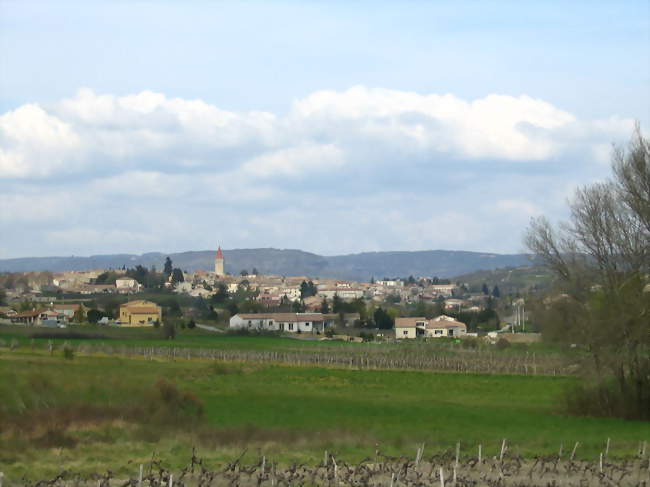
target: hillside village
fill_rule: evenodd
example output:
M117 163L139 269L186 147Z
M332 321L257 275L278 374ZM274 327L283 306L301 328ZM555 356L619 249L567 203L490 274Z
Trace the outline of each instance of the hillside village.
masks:
M175 267L168 257L162 272L138 266L134 269L103 269L54 273L5 274L0 284L5 288L5 303L0 309L0 315L5 322L35 326L65 326L83 323L129 327L138 326L160 327L165 325L194 327L197 323L218 326L234 331L332 335L334 329L345 330L347 335L369 335L359 331L373 331L375 336L405 339L473 336L483 333L522 326L524 322L523 299L511 296L502 300L497 286L472 289L467 284L431 277L383 278L366 282L314 278L310 276L259 275L256 269L242 270L237 274L227 274L224 255L220 247L215 254L214 269L185 272ZM509 324L499 317L498 311L513 316Z

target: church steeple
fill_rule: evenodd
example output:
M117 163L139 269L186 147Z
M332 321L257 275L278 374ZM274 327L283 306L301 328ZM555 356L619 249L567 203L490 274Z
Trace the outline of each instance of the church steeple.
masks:
M224 268L224 258L223 253L220 246L219 246L216 254L215 263L215 274L218 276L223 276L225 275Z

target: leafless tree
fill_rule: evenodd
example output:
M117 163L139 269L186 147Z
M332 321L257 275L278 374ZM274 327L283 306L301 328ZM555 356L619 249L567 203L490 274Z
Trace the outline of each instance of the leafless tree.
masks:
M582 400L591 408L597 408L603 414L650 419L650 294L649 290L650 252L650 146L637 125L629 146L615 148L612 155L613 178L609 181L578 188L570 204L570 220L554 227L543 217L532 221L525 238L525 243L557 277L557 291L537 310L545 335L550 339L567 341L588 347L597 382L593 396ZM611 386L612 378L616 386Z

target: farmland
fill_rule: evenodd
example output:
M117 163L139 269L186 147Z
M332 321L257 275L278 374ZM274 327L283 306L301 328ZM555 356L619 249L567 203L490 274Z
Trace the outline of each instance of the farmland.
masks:
M357 462L378 450L387 456L412 455L423 442L430 454L451 450L460 441L460 456L474 455L480 443L487 458L498 454L504 437L515 455L551 455L580 441L575 457L594 461L611 437L610 457L634 456L641 441L650 438L650 426L646 423L608 419L570 417L560 414L559 395L577 380L570 376L446 373L425 371L336 366L225 360L196 355L191 356L107 354L83 346L105 346L109 342L130 349L161 346L152 336L68 340L74 353L72 360L65 360L62 340L56 340L52 352L47 348L48 339L30 338L21 332L3 330L3 346L0 350L0 427L0 463L8 481L26 477L33 480L54 476L63 468L86 474L110 470L116 475L132 475L135 465L150 462L153 455L171 469L184 468L195 446L204 460L214 465L232 461L247 447L242 462L255 462L264 454L286 466L293 462L316 463L327 449L342 462ZM176 347L185 350L220 350L239 354L247 351L317 353L364 350L369 344L315 343L269 337L226 337L191 335L179 338ZM507 359L517 352L510 350L502 356Z

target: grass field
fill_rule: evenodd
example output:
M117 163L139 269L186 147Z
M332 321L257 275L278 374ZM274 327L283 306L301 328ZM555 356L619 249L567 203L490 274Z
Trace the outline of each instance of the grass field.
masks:
M193 445L209 460L222 461L231 459L247 446L252 456L261 451L285 461L316 461L325 449L354 461L374 453L376 448L390 455L413 455L419 443L425 442L430 452L453 448L460 439L464 454L474 453L480 442L486 455L496 455L503 438L524 455L556 453L562 441L566 449L580 440L579 456L593 458L602 450L607 438L611 438L610 455L632 455L641 441L650 439L650 424L608 419L568 417L558 414L560 392L577 379L566 377L528 377L522 376L443 374L409 371L352 370L198 361L172 361L78 355L72 360L65 360L59 352L52 356L39 350L1 348L0 353L0 464L8 478L41 478L67 468L87 472L129 470L129 465L149 461L154 452L171 465L186 466Z

